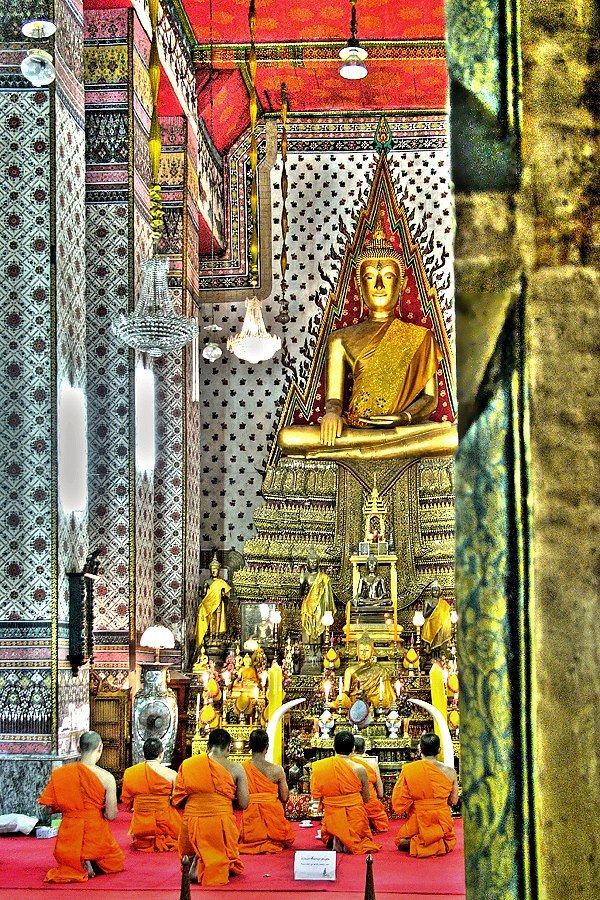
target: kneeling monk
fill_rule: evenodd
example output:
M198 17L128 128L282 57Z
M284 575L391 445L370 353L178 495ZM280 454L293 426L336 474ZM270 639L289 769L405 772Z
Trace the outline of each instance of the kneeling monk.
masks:
M171 804L171 796L176 776L175 771L162 764L164 750L161 741L157 738L149 738L144 742L143 751L146 761L125 769L123 778L122 802L129 808L134 810L129 832L133 839L134 848L144 852L176 851L181 825L181 815Z
M242 874L243 864L239 856L238 840L239 834L233 812L232 801L236 798L239 809L245 810L248 806L248 787L245 772L240 764L227 759L233 738L225 729L217 728L210 733L207 746L208 753L191 757L182 763L176 778L172 802L176 805L185 805L179 841L180 856L194 857L190 873L190 880L206 886L228 884L230 874Z
M370 796L369 802L364 805L372 829L379 833L387 832L389 828L389 820L381 799L384 793L377 758L364 756L365 740L362 736L354 736L354 751L351 756L352 760L364 766L368 776Z
M124 870L124 854L112 836L108 823L117 817L117 802L115 778L97 764L103 750L102 740L97 732L89 731L82 735L79 742L80 762L68 764L54 770L48 784L37 801L52 810L62 812L62 818L53 852L59 866L48 870L45 880L58 883L83 882L96 874L93 866L105 873L116 873Z
M407 820L401 827L397 836L398 847L402 850L410 850L411 856L424 857L443 855L455 848L456 839L449 802L453 805L458 801L459 794L457 778L455 770L444 765L435 759L440 749L440 738L434 733L424 733L421 737L419 748L421 759L404 765L400 777L393 790L392 807L399 816L407 816Z
M249 807L242 813L240 839L240 851L247 854L276 853L292 845L295 838L294 830L285 817L283 806L287 801L289 792L283 768L266 760L265 755L269 745L268 733L262 729L254 729L250 735L249 742L252 758L242 764L247 776L249 792Z
M326 846L331 842L334 849L355 854L377 851L381 848L373 842L365 805L369 802L370 796L368 777L364 767L351 759L348 755L354 750L354 736L348 731L335 733L334 740L335 756L316 761L312 766L311 783L311 796L322 800L324 812L321 831L322 839Z

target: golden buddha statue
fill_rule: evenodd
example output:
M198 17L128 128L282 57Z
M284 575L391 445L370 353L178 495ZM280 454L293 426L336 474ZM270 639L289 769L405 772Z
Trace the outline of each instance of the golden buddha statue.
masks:
M325 411L320 426L288 426L279 431L278 444L285 455L310 458L339 459L450 455L456 448L457 438L456 427L448 423L429 422L428 418L438 404L437 373L442 354L432 330L397 319L394 312L407 283L404 259L386 237L380 218L370 242L357 257L356 283L362 301L368 312L367 318L357 324L340 328L331 334L327 345ZM348 367L353 375L352 393L347 410L343 410L344 382Z
M210 565L211 577L205 581L203 588L203 598L198 613L196 628L196 647L200 648L207 634L212 636L224 633L227 627L226 623L225 598L231 593L231 588L225 580L219 577L220 565L215 553Z
M388 673L377 661L374 644L370 635L365 632L357 640L357 663L346 668L344 675L344 691L352 701L356 700L359 693L370 703L375 706L383 706L389 709L395 698L393 687Z
M431 586L431 595L425 601L423 611L425 622L421 629L421 640L430 645L430 650L435 650L443 646L452 639L451 606L441 595L441 588L436 579Z
M300 584L300 594L302 599L301 614L301 625L310 643L317 643L325 629L321 619L326 611L335 614L335 604L329 576L319 570L318 557L314 551L310 551L307 556L307 565L302 574Z

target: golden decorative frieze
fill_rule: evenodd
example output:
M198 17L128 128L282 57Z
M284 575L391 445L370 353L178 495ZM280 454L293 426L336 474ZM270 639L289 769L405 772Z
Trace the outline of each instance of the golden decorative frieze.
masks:
M83 53L84 67L84 75L86 86L94 84L119 83L125 84L128 80L128 50L127 45L114 45L110 46L86 46Z

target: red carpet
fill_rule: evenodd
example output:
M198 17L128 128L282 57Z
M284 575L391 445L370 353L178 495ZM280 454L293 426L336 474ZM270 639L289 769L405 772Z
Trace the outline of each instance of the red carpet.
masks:
M53 841L10 835L0 837L0 895L9 898L48 898L50 894L73 898L90 893L101 893L97 900L152 900L178 900L180 879L177 854L144 854L132 851L127 833L130 817L128 813L120 812L112 827L116 839L126 854L126 869L123 873L99 876L82 885L48 885L43 883L44 874L53 864ZM316 893L344 893L346 900L363 900L366 857L337 854L337 882L293 882L293 849L283 853L266 856L243 856L245 873L232 879L227 887L206 889L192 886L192 894L206 898L220 898L225 894L245 900L264 900L266 893L272 898L294 896L295 900L306 900ZM392 820L390 832L375 837L383 849L374 856L374 880L378 900L401 896L405 900L459 900L464 897L463 836L461 819L455 820L458 848L446 857L418 861L398 851L392 841L399 825ZM305 829L294 824L297 836L295 849L323 849L322 843L315 838L317 826Z

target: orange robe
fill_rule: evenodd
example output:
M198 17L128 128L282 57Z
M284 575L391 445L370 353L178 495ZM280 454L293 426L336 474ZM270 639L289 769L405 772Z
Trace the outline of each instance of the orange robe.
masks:
M242 874L243 864L240 858L238 845L239 833L233 812L232 803L236 793L236 785L230 774L223 766L209 758L206 753L184 760L178 771L172 801L174 805L185 804L179 841L180 857L197 855L198 859L198 883L204 885L223 885L228 883L230 874Z
M403 765L400 777L393 790L392 803L394 811L400 815L408 812L408 817L398 832L397 839L410 839L410 855L417 857L426 857L446 854L455 848L456 840L451 812L448 802L454 784L434 763L421 760Z
M357 756L352 756L353 761L362 765L366 769L369 781L370 793L370 800L365 806L365 810L372 828L377 832L381 833L389 831L389 822L387 814L383 805L376 792L377 775L374 769L369 763Z
M248 854L277 853L292 845L295 839L295 834L290 822L285 819L283 807L278 797L278 786L272 782L248 760L242 764L247 776L250 798L249 807L242 812L240 838L240 852Z
M373 841L361 793L362 783L350 764L340 757L335 756L313 762L311 778L311 793L314 798L322 798L324 812L321 832L323 842L327 845L331 836L337 837L351 853L377 852L380 848Z
M58 865L48 871L45 881L61 883L88 881L88 874L82 864L82 860L92 860L104 873L116 873L124 870L124 853L113 838L108 822L103 815L105 800L105 787L96 774L82 763L71 763L63 766L53 771L49 782L38 799L39 803L61 812L62 816L54 850L54 855Z
M171 806L170 799L173 786L170 781L155 771L145 761L126 769L123 776L122 801L127 807L133 809L133 815L129 831L135 849L145 852L170 851L177 849L181 823L180 813Z

